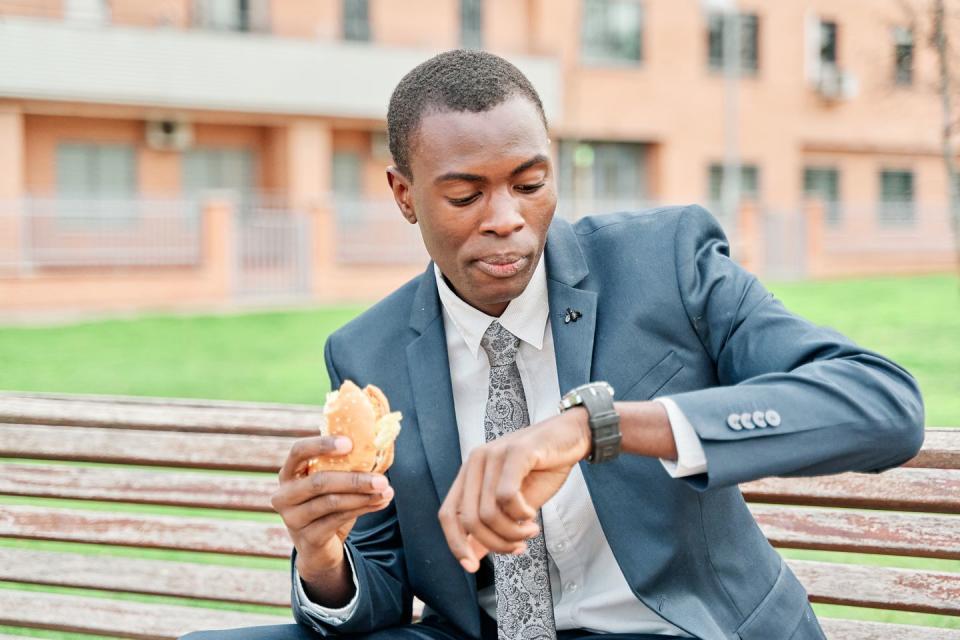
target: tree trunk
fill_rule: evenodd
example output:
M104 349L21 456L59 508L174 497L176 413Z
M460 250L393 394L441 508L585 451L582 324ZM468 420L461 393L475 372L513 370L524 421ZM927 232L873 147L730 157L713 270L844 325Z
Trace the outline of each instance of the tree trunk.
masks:
M953 130L951 80L949 61L949 44L947 36L945 0L934 0L933 21L933 44L937 54L939 71L939 88L941 96L942 118L942 130L941 134L943 158L948 180L948 203L958 264L958 271L960 271L960 187L955 159L952 136Z

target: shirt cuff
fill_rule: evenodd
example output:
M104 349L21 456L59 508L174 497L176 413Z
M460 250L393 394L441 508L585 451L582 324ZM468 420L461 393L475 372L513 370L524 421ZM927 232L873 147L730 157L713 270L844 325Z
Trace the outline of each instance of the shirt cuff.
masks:
M665 407L673 434L679 459L675 461L660 459L665 469L672 478L679 478L704 473L708 470L705 453L699 438L690 422L682 411L673 400L667 397L662 397L654 400Z
M322 622L332 625L339 625L345 623L355 612L357 608L359 595L359 588L357 576L349 547L345 547L345 551L349 564L354 587L354 595L350 602L339 608L330 608L319 605L313 602L307 597L302 581L296 568L294 568L294 580L295 586L302 611Z

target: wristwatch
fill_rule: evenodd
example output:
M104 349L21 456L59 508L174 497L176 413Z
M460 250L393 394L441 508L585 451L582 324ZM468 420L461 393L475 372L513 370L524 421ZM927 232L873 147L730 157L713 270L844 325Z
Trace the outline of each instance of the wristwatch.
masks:
M558 407L563 412L577 406L583 406L588 414L588 421L591 432L591 450L586 459L591 463L600 463L615 459L620 453L621 436L619 415L615 411L613 402L614 388L606 382L591 382L572 389L563 396Z

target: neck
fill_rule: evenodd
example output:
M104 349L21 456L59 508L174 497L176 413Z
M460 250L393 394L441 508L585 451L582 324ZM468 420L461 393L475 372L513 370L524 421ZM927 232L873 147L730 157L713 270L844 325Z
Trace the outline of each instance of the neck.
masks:
M499 318L504 312L509 304L509 301L485 305L476 303L466 298L457 290L449 279L441 272L442 278L451 291L459 298L472 307L490 316Z

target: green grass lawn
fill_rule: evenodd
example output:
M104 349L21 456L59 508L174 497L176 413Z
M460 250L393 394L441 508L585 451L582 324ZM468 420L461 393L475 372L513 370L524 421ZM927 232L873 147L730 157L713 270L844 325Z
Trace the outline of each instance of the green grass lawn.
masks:
M362 310L360 306L220 316L149 316L136 319L112 320L42 328L0 327L0 389L190 397L306 403L321 403L328 386L323 360L323 345L327 335ZM954 276L929 276L776 284L770 286L789 308L819 324L832 326L866 346L893 358L918 377L925 395L929 425L960 425L960 284Z
M360 306L279 312L262 312L223 316L147 316L135 319L98 321L48 327L0 327L0 389L189 397L307 403L321 403L328 385L323 362L323 345L327 335L361 311ZM817 323L833 327L867 347L892 357L918 377L926 400L928 425L960 426L960 281L951 275L772 284L771 289L792 310ZM284 568L286 561L140 550L0 538L0 546L148 557L160 560L186 560L263 568ZM0 504L30 504L189 516L203 515L228 518L279 519L273 514L252 515L179 508L0 496ZM810 551L781 550L786 557L960 571L960 562ZM960 618L819 605L814 606L822 615L960 628ZM92 636L0 626L0 632L56 640L92 640ZM257 606L216 604L211 606L265 612ZM124 596L149 602L176 602L149 596ZM83 596L112 597L116 596L82 589ZM25 587L1 582L0 589Z
M314 310L207 316L146 316L138 319L108 320L42 328L0 327L0 389L186 397L322 404L328 385L323 358L323 346L327 335L363 310L357 306L332 306Z
M953 275L903 278L882 278L795 283L774 285L769 288L792 310L818 324L833 327L864 346L890 357L910 371L919 381L925 400L928 426L960 426L960 281Z

